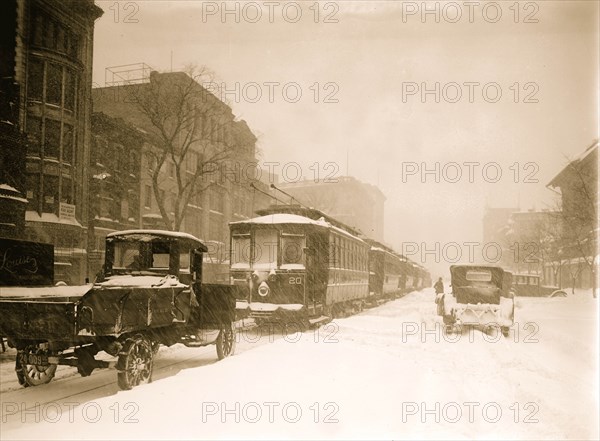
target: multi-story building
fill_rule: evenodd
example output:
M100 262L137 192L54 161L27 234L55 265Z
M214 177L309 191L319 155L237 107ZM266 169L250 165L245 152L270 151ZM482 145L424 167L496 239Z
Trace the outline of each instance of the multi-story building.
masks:
M139 198L140 228L174 228L194 235L206 241L221 245L221 249L229 247L229 222L251 217L255 210L266 207L270 201L268 196L250 187L251 182L268 193L268 186L259 180L252 179L255 174L256 160L256 138L245 121L236 119L229 107L197 83L192 86L200 91L198 102L190 101L190 106L211 107L210 114L215 117L206 116L208 112L198 111L199 121L193 124L200 130L206 130L206 135L191 145L183 156L180 151L167 155L159 168L164 147L152 123L135 98L155 86L152 82L160 82L168 87L175 85L186 87L192 79L183 72L163 73L153 72L144 78L92 90L94 110L112 118L121 119L138 132L143 140L140 151L141 159ZM200 166L202 174L197 180L197 185L190 195L185 210L180 208L187 201L181 197L187 194L182 188L187 179L194 179ZM231 149L232 153L221 157L218 161L207 161L208 152L226 148ZM180 226L176 226L176 210L184 213ZM186 132L182 131L177 135L184 138ZM165 221L165 215L169 220L170 226Z
M385 196L377 186L370 184L364 183L351 176L345 176L323 181L305 180L294 182L280 182L278 187L290 194L302 204L318 209L346 224L361 231L364 235L380 242L384 242L384 208Z
M140 209L140 194L143 146L147 141L147 136L121 119L112 118L100 112L92 113L92 143L89 167L89 190L88 249L88 277L92 278L100 269L103 261L106 235L113 231L139 228L141 224Z
M543 275L543 270L545 263L551 261L556 251L556 240L560 219L559 213L550 210L536 211L532 209L528 211L519 211L513 212L508 220L505 238L507 247L503 250L504 257L503 262L506 268L516 273L523 273Z
M90 0L82 0L65 2L46 0L4 0L0 9L4 22L1 37L3 113L10 113L13 130L10 134L15 152L7 152L6 135L2 141L2 175L16 177L12 184L0 182L15 189L26 198L24 234L16 234L27 239L54 244L55 254L55 280L70 283L83 283L86 269L87 178L85 165L89 159L91 83L94 22L104 12ZM1 197L0 213L7 213L6 199ZM16 159L5 158L14 153Z
M547 187L560 189L561 203L560 220L561 224L560 245L556 263L546 265L545 273L552 277L552 266L560 265L560 272L552 278L555 283L561 283L563 287L591 288L597 289L598 245L597 237L598 233L598 140L568 164L548 183Z

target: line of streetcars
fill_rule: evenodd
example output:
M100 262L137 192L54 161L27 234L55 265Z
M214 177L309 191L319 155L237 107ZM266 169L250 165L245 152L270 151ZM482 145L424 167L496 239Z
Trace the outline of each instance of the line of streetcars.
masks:
M431 285L430 275L423 267L380 243L365 237L358 231L317 210L294 205L280 205L257 211L258 217L248 220L230 223L231 243L230 275L234 285L238 286L238 303L247 307L247 314L258 322L295 322L307 326L360 311L364 306L373 305Z

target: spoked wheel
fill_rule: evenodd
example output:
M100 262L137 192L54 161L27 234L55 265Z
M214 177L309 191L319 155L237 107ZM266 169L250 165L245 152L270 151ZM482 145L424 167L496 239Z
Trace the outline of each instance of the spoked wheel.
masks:
M58 365L45 364L43 359L47 359L48 353L46 350L34 345L18 351L16 359L15 369L19 383L24 387L41 385L50 382L54 376Z
M152 343L145 337L138 335L127 339L119 355L117 364L118 378L118 385L123 390L129 390L138 385L151 382L154 352Z
M232 324L221 329L216 342L217 355L219 360L221 360L226 357L233 355L235 350L235 341L236 339L235 326L236 325Z

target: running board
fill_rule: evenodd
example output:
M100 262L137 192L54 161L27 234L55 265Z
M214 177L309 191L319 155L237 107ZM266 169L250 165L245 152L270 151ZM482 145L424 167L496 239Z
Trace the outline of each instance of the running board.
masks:
M322 316L316 318L310 319L309 320L310 326L314 326L327 323L332 320L331 317L322 315Z

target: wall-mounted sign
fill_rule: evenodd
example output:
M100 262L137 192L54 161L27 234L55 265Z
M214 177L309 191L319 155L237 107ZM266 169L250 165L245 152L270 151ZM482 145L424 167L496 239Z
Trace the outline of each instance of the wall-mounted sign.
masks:
M54 254L53 245L33 242L9 239L0 239L0 286L29 286L52 285L54 277Z
M75 215L76 208L75 205L61 202L59 205L59 217L63 219L76 220Z

